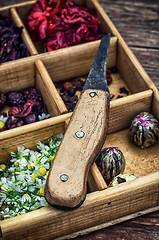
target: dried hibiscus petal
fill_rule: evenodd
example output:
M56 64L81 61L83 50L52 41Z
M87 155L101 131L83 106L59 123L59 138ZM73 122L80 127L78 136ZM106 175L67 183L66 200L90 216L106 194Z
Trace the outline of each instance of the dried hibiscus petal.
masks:
M22 109L18 107L14 106L15 107L11 107L8 112L9 117L10 116L13 116L18 117L19 115L22 111Z
M28 99L26 103L25 102L23 110L19 115L19 117L23 118L24 117L25 117L31 113L33 106L37 106L36 105L38 106L39 104L40 103L30 99Z
M46 39L47 50L50 51L57 49L79 44L82 43L99 39L102 37L99 28L100 21L95 15L95 11L84 6L79 6L73 2L69 2L65 0L61 0L57 2L53 0L50 1L46 0L38 0L33 6L29 15L27 19L27 28L33 40L37 41Z
M0 63L1 63L17 59L24 57L29 56L29 53L26 47L22 41L22 37L21 36L23 27L17 28L7 17L0 14Z

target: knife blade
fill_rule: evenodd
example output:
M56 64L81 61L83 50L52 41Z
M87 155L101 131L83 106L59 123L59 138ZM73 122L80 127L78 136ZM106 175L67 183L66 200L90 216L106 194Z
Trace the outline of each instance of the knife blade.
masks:
M106 79L106 67L110 38L110 34L103 36L102 38L99 47L82 92L77 104L71 117L70 121L49 172L45 188L45 198L50 205L66 208L74 208L80 206L83 202L86 196L87 190L87 183L88 173L91 166L102 147L106 138L106 133L108 126L109 104L110 104L109 91Z

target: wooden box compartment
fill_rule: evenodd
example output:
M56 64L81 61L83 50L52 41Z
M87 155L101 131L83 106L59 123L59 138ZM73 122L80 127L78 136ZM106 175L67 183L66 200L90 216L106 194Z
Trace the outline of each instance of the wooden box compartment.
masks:
M89 176L89 183L92 188L90 192L87 196L84 202L79 208L71 210L62 210L51 207L47 207L12 218L1 221L1 235L2 239L48 239L69 239L75 236L120 222L148 212L154 211L158 209L159 179L159 167L158 163L159 143L147 149L141 149L130 142L128 129L120 130L120 124L117 129L115 121L110 121L109 134L103 147L114 146L118 146L124 153L126 161L126 166L125 173L137 174L138 178L132 181L120 184L118 186L107 188L101 185L104 183L98 177L98 184L94 179ZM19 145L34 149L38 140L44 143L51 137L53 133L57 134L64 133L66 120L72 115L68 113L48 119L47 124L37 126L25 132L17 133L14 137L14 143L17 147ZM131 104L131 111L138 112L148 110L146 111L151 111L151 103L153 98L151 89L150 91L145 91L149 94L143 94L137 107L130 98L125 106L126 110L130 109ZM130 123L129 119L127 114L122 115L123 104L117 106L120 110L117 116L119 116L121 121ZM116 106L111 104L110 115L117 110ZM110 130L116 127L116 132L112 133ZM1 143L3 142L5 147L6 141L5 136ZM10 150L15 151L14 145ZM5 158L1 158L0 161L3 162Z
M100 29L102 33L107 33L109 31L109 27L105 24L102 24L102 18L100 14L100 6L99 6L97 1L91 0L92 1L82 0L74 0L72 1L79 5L80 5L84 4L86 7L95 9L96 11L96 16L101 20ZM26 4L25 3L25 8L23 5L18 7L13 8L12 10L13 14L15 14L17 20L17 16L19 19L19 24L21 20L21 22L25 27L26 29L26 20L32 6L35 1L31 1ZM39 42L33 42L33 44L38 53L44 53L45 51L45 43ZM93 42L97 42L95 41L93 41ZM86 44L88 43L83 43ZM98 39L97 41L98 42Z
M152 112L159 121L158 106L158 93L150 80L145 80L145 76L140 75L136 67L129 57L129 52L124 52L125 48L121 45L120 40L115 37L111 39L108 60L108 67L117 66L119 71L116 81L118 86L122 83L128 88L131 94L125 97L111 101L110 105L109 126L107 139L103 147L116 146L123 151L126 161L125 173L138 175L136 180L121 184L115 187L108 188L95 163L93 164L89 174L88 182L89 192L83 204L77 209L65 211L51 207L47 207L16 217L1 221L1 231L2 239L69 239L72 237L121 222L139 215L159 209L158 203L159 185L159 167L158 163L159 143L147 149L141 149L133 144L130 140L129 133L129 127L134 116L142 111ZM7 77L7 82L11 81L12 84L8 84L8 89L15 85L15 75L18 83L21 79L27 80L22 85L30 86L35 83L33 81L35 75L37 87L41 86L47 100L53 106L63 105L57 92L53 82L63 80L75 76L79 76L88 73L97 50L98 46L92 48L92 43L89 43L89 48L82 48L85 46L73 47L70 53L69 49L56 51L56 54L52 53L47 56L40 55L29 57L29 61L25 59L21 60L21 65L23 68L17 66L15 62L11 63L7 69L7 63L1 67L1 79L3 86ZM64 133L67 122L72 113L62 114L59 112L58 116L33 124L22 130L22 127L12 130L4 132L0 137L0 162L7 160L7 154L2 149L4 146L7 151L16 151L17 146L24 146L28 148L34 149L38 141L45 142L54 134ZM123 62L127 62L130 68L135 70L130 72L128 67L125 71L121 65L121 58ZM52 101L49 93L55 94ZM19 82L17 89L22 88ZM48 86L45 93L44 86ZM24 71L26 77L22 78ZM130 85L128 79L132 80ZM59 97L59 102L55 101ZM151 89L148 85L151 84ZM54 107L53 109L59 109Z
M19 27L23 26L23 25L19 19L19 18L15 13L14 9L13 9L10 7L3 7L5 8L0 8L0 14L9 18L15 25L15 26ZM23 28L22 33L21 35L22 39L28 50L30 54L30 55L34 55L37 54L37 51L34 46L32 42L28 33L24 27ZM12 60L14 61L18 61L22 59L16 59L18 60ZM5 64L4 62L3 64ZM26 57L27 59L27 56Z
M158 210L159 180L159 166L158 162L159 148L159 142L147 149L141 149L130 142L129 133L130 124L134 116L143 111L152 112L159 121L159 92L133 54L127 46L115 27L96 0L84 1L90 6L94 6L97 10L97 15L100 19L101 23L101 28L103 32L109 31L112 35L109 52L108 61L108 67L117 66L119 73L113 76L113 82L109 87L111 92L117 94L118 88L124 86L128 89L130 94L125 97L111 101L110 105L109 126L107 139L103 147L114 146L118 146L124 154L126 161L125 173L135 174L139 177L136 180L121 184L115 187L108 188L95 163L92 166L88 178L89 192L83 204L77 209L66 211L51 207L47 207L19 216L5 220L0 222L0 238L5 239L69 239L78 235L82 234L115 224L146 213ZM0 91L18 90L27 87L35 85L41 92L50 114L52 118L7 131L0 134L0 161L1 163L7 160L8 156L1 148L15 152L18 146L24 146L28 148L34 149L38 141L45 142L51 137L53 133L57 134L64 133L69 119L72 113L68 113L66 108L54 85L55 82L81 76L87 74L89 71L98 48L100 41L96 41L47 53L42 53L41 48L33 44L25 28L24 39L26 35L29 42L30 49L34 49L29 57L3 64L0 67ZM27 12L34 1L16 5L2 9L12 14L16 24L20 26L25 19ZM76 1L80 3L83 1Z
M28 87L36 87L41 93L43 97L43 101L47 107L47 111L50 115L50 118L60 114L67 112L66 109L58 94L54 85L48 75L44 66L41 66L41 62L39 60L30 62L28 63L28 59L25 58L23 63L18 62L14 61L9 64L2 64L0 72L0 91L5 93L9 91L19 91L23 90ZM46 124L48 119L44 120L22 126L17 128L10 129L0 133L0 137L8 139L6 143L2 142L2 147L7 144L13 147L14 143L13 138L11 142L9 141L8 137L12 136L16 133L26 132L30 129L43 124L46 120ZM0 112L7 111L9 107L5 106ZM5 153L2 151L2 159Z
M31 8L36 1L37 0L33 0L25 3L17 4L6 7L1 8L1 13L5 15L10 16L18 27L24 26L23 27L22 37L31 55L35 55L43 53L43 55L48 54L45 49L45 43L41 42L33 42L27 30L26 25L27 17L29 13ZM78 4L79 5L84 4L89 8L94 8L96 12L96 16L99 18L100 22L100 29L103 34L110 32L113 36L115 32L114 31L115 27L114 29L110 26L109 21L105 21L105 13L103 9L101 7L97 0L71 0L74 2ZM92 41L91 43L96 45L101 40L95 40L97 41ZM89 42L81 44L75 46L77 47L81 45L85 45L88 46ZM54 52L57 51L56 49ZM73 47L68 47L71 48Z

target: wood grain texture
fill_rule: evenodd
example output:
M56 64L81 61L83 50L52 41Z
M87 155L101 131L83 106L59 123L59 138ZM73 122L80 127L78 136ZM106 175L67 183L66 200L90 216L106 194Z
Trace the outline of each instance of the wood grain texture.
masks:
M47 200L51 205L55 205L65 207L73 208L78 206L85 199L87 188L87 179L89 170L96 156L99 152L103 146L108 128L109 104L109 94L105 91L93 89L84 91L81 96L74 111L61 144L56 155L48 175L45 191L45 196ZM66 174L69 179L65 181L61 181L60 176L64 175L62 174ZM84 134L83 137L78 137L77 132ZM89 96L92 92L96 95L93 97Z
M120 0L116 0L112 1L108 0L98 0L104 8L107 13L113 22L141 63L159 90L159 74L158 70L159 54L159 39L158 34L159 16L158 18L159 1L155 0L137 0L133 1L127 0L124 1ZM159 240L159 228L158 224L159 220L159 210L158 212L139 217L135 219L124 222L84 236L76 238L77 240L81 239L84 240L93 239L97 240L98 239L103 240L107 239L114 240L114 239L121 240L139 240L137 239L144 240ZM0 5L1 7L16 3L23 2L28 2L25 0L0 0ZM23 235L23 239L27 238L27 234ZM123 202L119 203L122 207ZM71 222L72 224L73 217ZM28 73L29 76L29 70Z
M159 54L159 32L158 28L159 22L159 1L153 0L152 1L148 0L141 0L129 1L115 0L111 2L110 0L99 0L99 2L114 24L128 45L134 53L145 69L159 90L159 74L158 70Z
M30 53L30 55L34 55L38 54L38 53L29 35L22 22L15 8L11 8L10 11L12 18L14 21L16 25L16 26L21 27L23 26L22 34L22 38Z
M66 107L62 99L58 93L57 90L54 85L50 76L47 71L45 66L42 61L38 60L35 62L36 68L36 85L37 87L40 91L43 96L44 100L45 105L46 104L48 111L49 112L51 116L56 116L60 114L66 113L68 112Z
M25 217L22 215L15 218L4 220L1 225L3 236L5 240L10 240L14 239L19 240L25 239L25 238L29 240L54 239L61 236L69 234L73 232L77 232L83 229L92 227L114 219L115 218L119 218L123 216L147 209L151 207L155 207L158 205L159 183L159 175L157 172L145 177L145 176L126 183L121 184L117 186L101 191L94 192L87 195L86 199L80 208L74 209L73 211L65 210L65 211L49 207L41 209L25 214ZM38 231L36 230L38 225Z

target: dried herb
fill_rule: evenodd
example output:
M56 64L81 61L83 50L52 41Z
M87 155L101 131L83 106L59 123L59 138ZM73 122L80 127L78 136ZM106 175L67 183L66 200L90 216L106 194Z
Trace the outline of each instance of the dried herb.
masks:
M79 6L73 2L69 2L65 0L61 0L57 2L53 0L50 1L46 0L38 0L33 6L27 19L27 28L31 36L34 41L45 40L46 44L47 51L50 51L91 41L99 39L102 37L99 28L100 20L95 16L95 12L93 9L89 9L83 5Z
M0 14L0 63L6 62L29 56L29 53L27 49L22 40L21 33L22 35L22 27L19 28L15 26L9 18Z
M7 117L7 113L0 113L0 122L4 122L1 125L0 129L4 131L6 129L10 129L21 126L27 124L39 121L50 117L50 114L47 114L47 112L46 105L44 104L42 96L38 89L37 89L33 87L28 87L30 88L27 88L22 91L10 91L5 94L1 93L0 94L0 104L2 108L6 103L11 107L8 112L8 116Z

